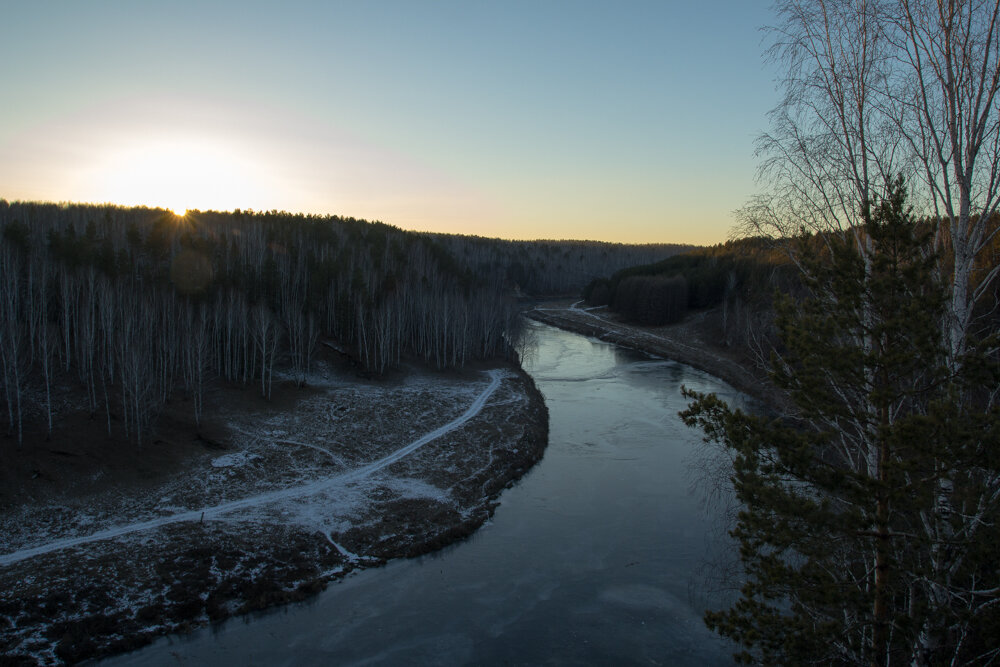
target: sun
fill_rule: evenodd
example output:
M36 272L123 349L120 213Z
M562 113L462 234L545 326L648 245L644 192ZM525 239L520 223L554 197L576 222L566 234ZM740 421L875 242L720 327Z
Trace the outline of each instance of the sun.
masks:
M112 149L93 163L84 186L89 201L165 208L184 218L189 210L230 210L236 208L268 209L273 196L273 184L269 182L263 167L240 151L206 138L142 140Z

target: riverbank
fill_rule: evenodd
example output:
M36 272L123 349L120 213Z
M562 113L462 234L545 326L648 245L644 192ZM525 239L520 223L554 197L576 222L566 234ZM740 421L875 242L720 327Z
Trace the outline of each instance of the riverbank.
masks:
M163 634L186 630L254 610L305 598L355 569L380 565L389 559L431 551L470 534L493 513L498 495L540 459L547 442L547 408L530 377L515 367L491 365L445 375L414 369L385 381L365 381L322 361L302 389L289 380L277 383L270 403L257 398L252 389L214 388L205 403L212 420L196 427L175 415L164 415L157 439L135 452L121 444L76 438L71 430L17 451L4 442L5 483L0 499L0 652L4 664L55 664L131 650Z
M711 502L711 487L701 483L709 472L705 457L711 453L697 430L686 427L677 416L685 402L678 389L683 384L739 400L739 395L722 381L682 364L662 361L549 326L531 323L522 363L544 394L550 417L550 440L542 460L503 496L494 517L470 538L423 559L396 559L383 568L357 573L304 603L202 629L188 637L157 640L152 646L108 662L109 667L236 664L395 665L543 665L555 662L578 665L666 665L708 667L731 665L734 647L707 628L702 620L705 610L723 608L726 598L717 576L727 557L725 503Z
M755 398L766 406L780 405L784 399L768 378L764 365L745 354L719 344L710 323L712 311L702 311L690 314L681 322L657 327L644 327L625 322L606 307L587 307L581 302L564 301L540 304L524 314L529 318L554 326L616 344L680 362L709 373Z

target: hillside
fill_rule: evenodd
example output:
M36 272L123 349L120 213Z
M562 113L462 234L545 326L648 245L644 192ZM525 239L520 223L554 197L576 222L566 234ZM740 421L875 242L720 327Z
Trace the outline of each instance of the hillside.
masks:
M190 397L196 422L201 420L205 383L216 377L240 385L257 385L262 396L269 396L276 370L285 368L301 384L311 368L318 343L325 341L351 359L362 373L382 375L408 358L438 369L463 367L468 361L511 358L519 340L518 293L575 292L600 272L675 253L683 246L638 246L577 242L517 242L406 232L388 225L349 218L246 211L228 213L189 211L183 217L162 209L0 202L0 356L8 430L21 442L26 422L45 424L48 432L67 410L81 409L106 423L109 435L117 423L127 436L141 443L164 404L174 396Z

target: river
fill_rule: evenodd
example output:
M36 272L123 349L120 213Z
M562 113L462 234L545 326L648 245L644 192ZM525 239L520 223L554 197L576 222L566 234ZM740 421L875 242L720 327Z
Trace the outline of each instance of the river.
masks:
M681 384L741 403L744 397L717 379L676 362L661 360L533 322L534 345L522 362L546 398L550 413L550 443L542 461L502 497L494 518L469 539L430 555L391 563L347 577L308 602L228 622L181 637L165 638L138 652L105 661L109 665L236 664L244 665L547 664L647 664L698 665L731 664L732 647L704 627L703 610L726 599L717 589L710 561L719 555L720 511L707 506L699 483L700 434L685 427L676 415L684 406Z

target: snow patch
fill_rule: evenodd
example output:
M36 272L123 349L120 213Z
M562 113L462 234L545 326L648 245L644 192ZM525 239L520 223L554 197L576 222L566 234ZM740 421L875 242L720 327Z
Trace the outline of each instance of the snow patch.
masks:
M259 455L246 452L238 452L223 455L212 460L211 465L216 468L230 467L243 465L257 459L261 458Z
M333 475L310 480L294 479L291 484L259 491L235 500L218 499L215 504L209 504L167 515L154 515L146 519L55 539L0 555L0 566L8 565L46 553L156 529L175 523L214 520L232 520L234 514L243 519L253 516L281 517L279 523L293 523L314 527L330 525L331 518L355 515L359 506L367 503L369 487L378 473L378 484L387 485L402 496L446 499L445 493L432 485L408 478L389 478L387 468L415 452L425 445L462 426L479 414L509 373L494 369L487 372L490 382L476 394L464 387L453 393L465 396L472 394L476 396L466 410L443 425L373 461ZM211 461L214 468L235 468L261 457L257 454L241 451L220 456Z

